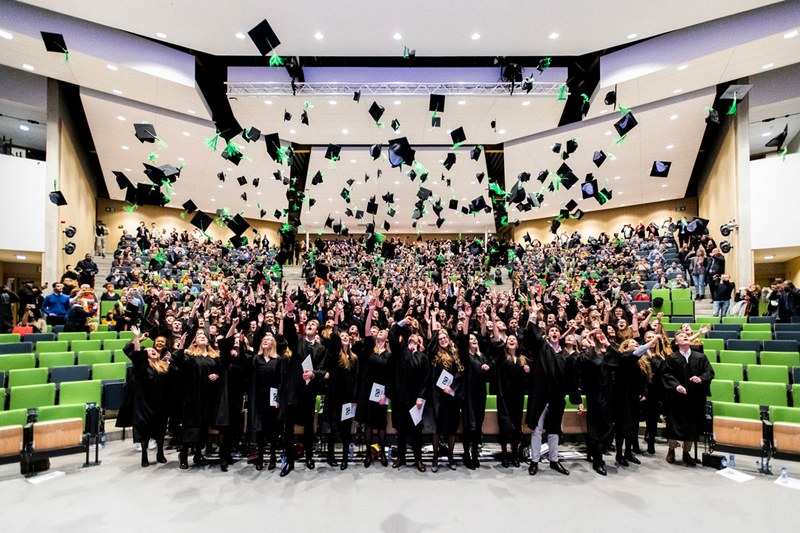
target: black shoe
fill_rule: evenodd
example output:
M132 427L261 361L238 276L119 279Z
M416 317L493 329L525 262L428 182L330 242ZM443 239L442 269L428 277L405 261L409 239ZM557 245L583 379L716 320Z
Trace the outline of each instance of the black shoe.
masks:
M386 457L384 450L381 450L380 460L380 464L384 467L387 467L388 465L388 460Z
M367 452L366 456L364 460L364 466L365 468L369 468L371 464L372 460L371 450L368 449Z
M654 444L650 443L648 443L647 449L647 453L653 455L656 453L655 449Z
M157 456L156 460L159 464L163 464L167 463L167 460L163 453L158 453Z
M343 459L340 465L340 470L346 470L348 467L348 461L347 459Z
M550 467L551 469L556 471L561 474L565 475L569 475L569 471L562 465L560 461L556 461L554 462L550 462Z
M271 458L267 466L268 471L271 471L275 469L276 467L276 462L274 458Z
M392 468L396 469L407 464L407 462L405 458L397 458L393 461L392 466Z
M512 460L512 464L513 466L518 468L521 464L519 458L515 456Z
M435 456L432 462L431 470L433 473L437 473L438 471L438 457Z
M220 468L222 472L227 472L228 470L228 464L225 460L221 460L220 463Z
M455 471L457 468L457 466L455 461L453 458L449 458L448 461L448 468L451 470Z
M193 464L197 466L204 466L208 464L208 462L206 458L200 454L196 454L193 458Z
M626 467L630 466L629 465L628 461L622 456L618 455L616 457L616 462L621 466Z
M339 466L339 463L334 459L336 458L329 458L325 461L329 466L334 468ZM314 468L313 466L309 466L307 460L307 466L312 469Z
M598 465L593 468L595 472L602 476L607 476L607 472L604 466L605 465Z
M508 468L509 466L509 462L507 456L507 454L503 454L501 460L501 466L504 468Z
M641 462L635 455L631 454L627 454L626 453L625 458L629 463L637 464L637 465L641 464Z
M309 456L307 457L306 458L306 466L307 468L312 470L315 469L315 462L313 458L314 457Z
M264 467L264 466L263 462L257 462L255 465L255 469L258 471L262 471Z
M147 457L143 457L141 460L141 466L144 467L149 467L150 464L148 459Z
M530 466L529 464L528 471L529 475L533 476L537 474L538 472L539 466L538 462L532 461L531 460Z
M684 452L682 458L685 465L688 466L692 467L696 466L697 462L693 459L689 453Z
M184 470L189 468L188 463L188 452L180 451L179 454L179 465L180 469L184 469Z
M294 470L294 464L289 462L287 462L282 468L280 472L280 477L284 477Z
M416 462L416 467L418 471L422 473L426 472L426 467L424 463L421 460Z

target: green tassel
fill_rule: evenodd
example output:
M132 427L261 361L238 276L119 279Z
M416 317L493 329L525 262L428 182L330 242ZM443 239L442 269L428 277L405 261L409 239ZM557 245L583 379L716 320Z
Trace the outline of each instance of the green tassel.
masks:
M780 152L779 151L778 156L783 160L781 161L785 161L787 154L788 150L787 147L784 146Z
M375 232L377 233L374 234L376 240L379 244L384 242L385 238L385 237L383 234Z
M186 165L185 163L184 163L182 163L177 167L180 172Z
M181 211L180 217L181 219L185 219L187 213L188 212L184 211L182 213Z
M414 160L412 167L414 171L418 176L424 174L429 174L429 173L426 167L425 167L420 163L416 160Z
M583 102L588 103L589 101L589 96L584 93L583 93L580 95L583 101Z
M507 226L508 224L508 218L505 214L503 217L502 215L500 222L502 226Z
M384 124L382 122L376 121L375 123L377 127L382 128L384 127Z
M496 195L501 196L505 196L505 191L501 188L500 188L498 184L494 182L493 182L489 184L489 190L492 192Z
M126 204L123 208L124 211L128 213L132 213L133 211L137 209L138 206L134 204Z
M607 196L601 191L598 192L598 193L600 200L601 200L600 205L602 205L608 202L609 200Z
M410 55L410 51L408 47L404 46L403 53L403 58L408 59L409 59Z
M158 252L154 257L156 261L163 265L166 261L166 254L163 252Z
M276 67L285 65L283 60L277 53L273 53L269 60L269 66L272 67Z
M53 182L53 191L59 190L57 188L57 182L55 179Z
M625 115L631 111L631 109L624 106L620 104L618 110L619 111L621 115Z
M307 101L305 101L304 104L305 109L313 109L314 107L314 105Z
M278 163L283 165L285 161L288 161L288 154L289 148L287 147L278 147L277 149L277 153Z
M620 144L626 139L627 135L628 134L621 136L621 137L613 142L613 143L615 146Z
M566 84L562 84L561 88L560 88L557 100L560 101L565 101L567 98L567 86Z
M383 257L378 257L375 263L377 267L381 265L383 261Z
M546 69L550 67L552 61L552 57L546 57L541 61L541 65L542 69L541 72L543 73Z
M290 224L286 223L284 223L284 225L282 227L281 232L287 233L292 231L292 227Z
M165 193L170 196L174 195L174 190L172 186L168 180L164 180L163 182L162 180L162 185L165 189Z
M153 152L148 155L148 159L151 163L156 162L159 156L159 154L155 152Z
M209 139L205 139L205 144L211 148L215 151L217 151L217 143L220 136L218 132L216 135Z
M65 62L69 62L69 52L67 51L63 52L65 53Z
M160 138L156 136L155 140L158 145L162 148L168 148L169 146L167 143Z
M163 195L164 203L166 204L170 202L171 201L171 197L165 194Z
M733 101L730 107L727 112L727 115L733 115L736 113L737 105L737 94L735 91Z
M226 149L228 156L232 157L241 156L242 154L240 147L232 141L228 141L226 145Z

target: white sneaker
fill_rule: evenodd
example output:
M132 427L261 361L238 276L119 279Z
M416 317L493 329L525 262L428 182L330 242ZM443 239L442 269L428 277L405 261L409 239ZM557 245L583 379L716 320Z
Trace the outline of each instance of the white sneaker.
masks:
M142 447L141 443L136 443L136 450L137 452L141 452L142 451Z
M154 440L150 440L148 444L148 450L154 450L156 447L156 443Z

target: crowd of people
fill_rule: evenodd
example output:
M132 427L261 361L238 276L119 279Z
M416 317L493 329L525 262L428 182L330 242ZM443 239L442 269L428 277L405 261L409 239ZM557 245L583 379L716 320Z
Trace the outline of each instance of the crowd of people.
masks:
M694 281L697 298L702 297L700 278L711 277L714 302L729 282L716 246L706 235L683 240L677 261L666 265L665 250L673 235L626 233L584 239L578 234L551 242L392 240L374 232L360 238L317 240L302 257L305 285L290 287L282 278L279 249L257 236L239 248L210 241L199 234L149 229L143 223L135 236L124 233L100 300L120 298L112 317L118 330L133 330L136 339L125 348L134 366L118 424L133 427L147 467L148 441L156 442L158 462L165 462L164 440L169 433L178 446L181 469L204 462L210 434L218 435L220 465L224 471L240 452L259 470L279 466L282 477L303 457L306 469L315 469L315 450L321 443L326 463L344 469L353 461L350 447L355 426L368 449L362 464L389 466L387 425L396 431L395 469L410 463L422 473L428 468L422 456L423 439L433 441L432 471L439 471L441 456L455 470L458 462L454 444L460 433L464 467L479 468L487 394L495 394L502 467L519 467L529 459L528 474L537 475L545 433L549 468L561 474L570 473L557 457L562 418L568 398L582 412L585 395L588 457L596 473L606 475L604 456L614 452L617 465L638 464L641 453L654 454L659 420L666 416L667 462L675 462L675 448L683 446L683 463L694 464L689 448L702 434L706 400L713 371L699 341L708 330L692 331L688 324L671 340L662 327L663 316L633 304L647 293L646 281ZM48 324L87 304L80 274L91 270L85 259L71 298L59 282L40 305ZM789 281L763 295L755 286L740 294L749 312L765 296L781 318L797 314L798 294ZM523 426L531 429L530 456L524 456ZM640 422L645 422L644 450L639 441ZM296 444L295 426L304 428Z

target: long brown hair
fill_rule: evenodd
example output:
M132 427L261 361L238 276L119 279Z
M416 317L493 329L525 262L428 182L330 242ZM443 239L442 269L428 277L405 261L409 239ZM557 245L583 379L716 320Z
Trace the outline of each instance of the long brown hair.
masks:
M454 366L459 372L463 372L464 368L458 356L457 350L451 340L447 348L437 347L437 351L433 361L434 366L439 365L450 371Z
M169 369L169 362L160 359L156 360L153 360L148 357L148 362L151 368L153 368L157 373L162 374L167 373Z
M347 345L342 344L339 355L339 366L344 369L349 370L352 364L357 358L355 354L352 350L349 344Z

